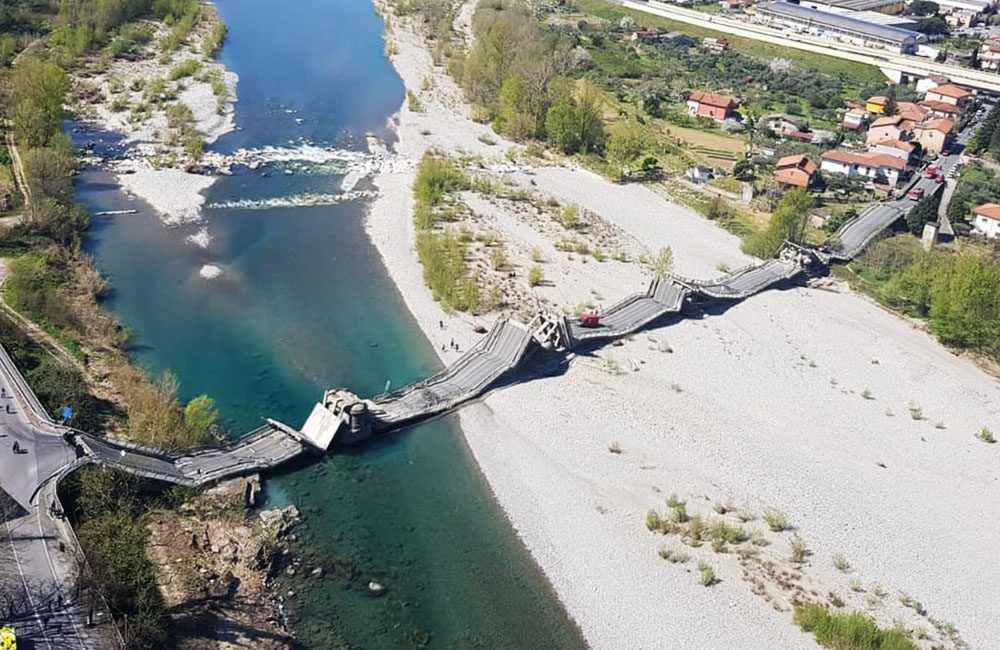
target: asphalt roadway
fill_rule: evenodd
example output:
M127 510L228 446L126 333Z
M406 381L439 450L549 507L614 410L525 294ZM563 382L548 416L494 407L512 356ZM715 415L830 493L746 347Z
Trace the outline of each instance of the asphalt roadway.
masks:
M60 516L54 481L47 480L75 461L75 450L56 432L45 425L46 416L33 411L20 392L23 388L19 376L12 376L8 365L0 362L0 488L0 511L3 521L0 525L0 624L12 624L18 636L18 647L51 650L117 648L116 633L108 623L87 626L88 611L82 596L74 601L77 569L81 559L69 524ZM15 441L20 449L19 454L13 451ZM94 617L101 621L102 612Z

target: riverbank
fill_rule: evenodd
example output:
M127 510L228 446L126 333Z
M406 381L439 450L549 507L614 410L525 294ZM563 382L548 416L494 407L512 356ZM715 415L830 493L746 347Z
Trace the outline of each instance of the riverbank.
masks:
M167 45L172 28L154 21L141 21L135 30L143 34L130 50L109 58L103 52L86 59L74 78L74 107L79 121L98 131L119 134L127 151L121 159L89 161L108 167L124 190L145 200L169 224L198 221L205 201L204 192L214 183L217 170L203 166L204 148L236 128L234 119L238 76L215 59L218 47L210 47L225 29L212 5L204 5L200 20L177 45Z
M614 347L574 359L565 375L507 387L459 413L465 437L503 509L593 648L653 647L667 640L678 647L816 648L815 642L792 624L790 609L798 585L809 600L868 613L885 626L897 621L912 631L919 646L961 647L949 625L976 648L1000 636L998 625L985 614L1000 591L1000 570L993 570L987 541L998 532L996 448L975 438L982 428L1000 429L997 382L917 330L834 283L764 293L738 305L697 312ZM671 245L678 273L704 278L746 262L735 238L642 187L612 184L586 172L554 167L507 175L523 187L591 211L654 250ZM397 152L415 158L433 148L499 160L512 145L471 120L454 84L432 61L421 36L385 10L392 63L424 110L399 110ZM423 284L414 245L412 173L376 176L380 194L371 207L366 227L407 305L446 364L459 354L446 345L453 339L465 350L476 339L474 318L444 313ZM806 555L786 569L798 576L790 585L747 568L740 553L679 545L674 538L647 530L647 511L665 509L672 493L693 513L762 531L771 543L757 555L780 567L804 543ZM609 302L638 288L635 266L600 264ZM761 516L769 507L785 512L795 532L770 533ZM719 582L708 589L699 582L698 563L713 567ZM687 561L666 562L661 555L688 555ZM545 269L563 269L561 259Z

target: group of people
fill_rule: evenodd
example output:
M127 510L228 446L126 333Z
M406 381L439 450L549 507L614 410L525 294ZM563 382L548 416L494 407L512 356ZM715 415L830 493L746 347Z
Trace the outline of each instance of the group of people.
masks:
M449 349L456 351L460 351L459 345L455 342L452 338L449 345ZM439 320L439 328L443 330L445 327L443 321ZM446 349L444 344L442 344L441 350L443 351Z

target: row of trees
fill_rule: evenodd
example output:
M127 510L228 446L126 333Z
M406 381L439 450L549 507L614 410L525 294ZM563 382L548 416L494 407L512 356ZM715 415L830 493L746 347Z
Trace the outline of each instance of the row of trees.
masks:
M498 1L477 11L475 23L476 41L460 69L460 80L467 97L491 121L498 132L519 141L530 139L546 140L553 146L567 153L597 153L603 150L605 140L598 89L586 84L579 86L565 76L570 69L570 44L554 35L543 33L522 4Z
M969 151L973 153L982 154L988 154L996 160L1000 162L1000 103L992 109L976 134L969 143Z
M938 249L926 252L913 240L894 238L874 244L862 259L879 281L877 288L880 297L892 306L928 320L931 331L947 344L981 352L1000 359L1000 262L995 257L971 248L955 252Z

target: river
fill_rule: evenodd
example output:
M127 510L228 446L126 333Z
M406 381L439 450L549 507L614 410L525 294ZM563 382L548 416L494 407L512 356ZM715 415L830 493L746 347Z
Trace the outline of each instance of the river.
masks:
M203 224L167 228L142 203L129 201L105 173L89 169L80 178L77 195L92 211L140 208L137 215L95 218L86 247L111 285L107 305L132 332L131 354L154 374L170 371L180 380L183 399L205 392L215 397L227 430L249 431L266 415L299 427L325 388L343 386L364 395L382 392L387 381L394 387L436 370L437 359L391 283L364 231L364 203L258 209L206 208ZM329 575L298 579L288 605L293 629L309 648L477 648L579 648L583 639L496 504L453 419L444 418L401 432L388 440L298 466L269 479L266 490L271 504L295 503L305 514L296 549L310 566L323 564ZM305 141L361 150L366 131L391 139L384 125L405 97L401 82L383 55L382 24L368 0L221 0L216 4L230 30L221 59L240 76L236 130L212 146L219 151L275 145L299 147ZM337 192L341 177L327 169L289 175L267 168L224 177L209 191L208 205L239 199L273 199L299 194ZM365 588L374 579L389 588L382 598L369 598ZM186 238L203 228L211 235L207 247L197 246ZM221 277L206 280L199 272L209 263L221 270Z

